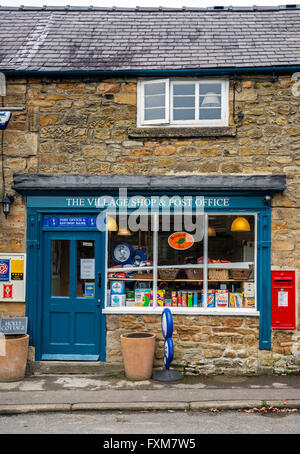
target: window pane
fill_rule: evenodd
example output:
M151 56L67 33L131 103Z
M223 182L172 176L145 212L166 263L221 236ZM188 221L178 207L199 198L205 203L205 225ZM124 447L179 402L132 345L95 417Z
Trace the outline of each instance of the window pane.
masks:
M163 120L165 117L165 109L163 108L154 108L152 109L145 109L145 120Z
M144 93L146 96L149 95L154 95L165 94L166 84L163 82L159 83L144 84Z
M212 92L209 92L208 94L204 96L200 96L199 101L200 108L204 108L215 107L219 108L221 107L221 103L222 101L221 96L217 95Z
M201 303L203 284L203 254L204 217L200 215L187 216L168 214L160 215L158 239L158 301L159 305L166 306L189 307L187 306L199 307Z
M132 214L128 216L124 214L116 216L116 222L117 230L108 232L108 270L107 305L114 307L148 307L153 306L153 238L151 216L145 215ZM114 271L115 268L119 268L119 270ZM141 269L147 267L147 270ZM136 268L133 270L129 268Z
M179 95L195 95L195 84L174 84L173 87L173 92L174 96Z
M77 246L77 297L95 297L95 261L94 240L88 240L84 241L79 240L76 242Z
M221 93L221 87L222 87L221 83L200 83L199 90L200 95L204 95L210 92L212 92L220 95Z
M221 119L221 109L219 108L210 108L212 109L207 108L200 109L199 114L200 121L201 120L206 120Z
M156 107L163 107L164 109L165 103L165 95L158 95L156 96L146 96L145 99L145 108Z
M176 120L194 120L195 118L195 110L193 109L174 109L173 112L173 119Z
M52 271L51 296L69 296L69 280L70 276L69 267L70 243L70 240L52 240Z
M208 244L208 301L212 307L247 308L255 309L255 220L254 216L244 215L209 215Z
M173 105L175 108L178 107L195 107L195 97L190 97L186 96L186 97L175 96L173 99Z

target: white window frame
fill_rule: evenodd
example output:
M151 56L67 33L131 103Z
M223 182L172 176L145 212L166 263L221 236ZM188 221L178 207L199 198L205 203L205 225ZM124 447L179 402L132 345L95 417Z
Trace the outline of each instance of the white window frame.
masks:
M157 126L162 125L165 127L171 127L206 126L228 126L229 118L229 80L224 78L214 79L209 79L189 78L185 79L181 78L168 78L164 79L142 79L138 81L137 112L137 126L140 127ZM197 119L193 120L173 120L173 90L174 84L195 84L195 112L196 116L199 115L199 83L221 83L221 97L222 101L221 114L221 119L201 120ZM144 86L156 82L161 83L166 82L166 115L164 120L144 120Z
M138 82L138 119L139 119L138 123L145 125L151 125L168 124L169 122L170 111L169 108L169 103L168 101L170 97L169 90L169 79L156 79L154 80L146 80ZM144 116L145 112L145 102L144 87L154 83L164 83L166 88L165 93L165 118L156 120L145 120Z

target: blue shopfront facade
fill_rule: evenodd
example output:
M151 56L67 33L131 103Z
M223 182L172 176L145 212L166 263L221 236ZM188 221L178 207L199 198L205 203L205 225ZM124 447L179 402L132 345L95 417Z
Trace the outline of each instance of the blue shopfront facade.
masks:
M259 348L269 350L271 346L271 196L285 188L285 176L219 177L213 181L208 177L172 178L164 176L147 180L139 177L102 176L82 179L77 176L50 177L16 175L14 188L26 197L27 215L27 269L26 312L31 343L35 348L35 360L73 360L106 362L106 318L109 313L105 306L105 287L107 244L107 231L99 227L99 215L109 208L132 211L151 207L154 212L161 212L165 203L160 200L183 200L192 212L202 209L203 214L254 214L256 221L256 313L259 318ZM56 260L66 264L68 291L63 294L53 292L52 247L57 244L64 245L59 251L69 257L59 256ZM92 279L86 284L85 293L78 289L78 280L83 268L78 266L79 262L86 267L86 276ZM94 259L93 270L87 252L92 246ZM171 211L176 209L175 203L171 204Z

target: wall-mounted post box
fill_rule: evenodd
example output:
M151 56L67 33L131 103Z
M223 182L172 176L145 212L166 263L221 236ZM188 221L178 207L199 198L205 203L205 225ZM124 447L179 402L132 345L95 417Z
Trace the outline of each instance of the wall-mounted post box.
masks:
M284 270L280 271L272 271L272 329L295 329L295 271L287 271Z

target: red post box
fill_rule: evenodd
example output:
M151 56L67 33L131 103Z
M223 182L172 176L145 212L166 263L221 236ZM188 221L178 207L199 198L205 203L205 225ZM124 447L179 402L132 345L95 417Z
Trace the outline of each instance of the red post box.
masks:
M295 271L287 271L284 270L280 271L272 271L272 329L295 329Z

